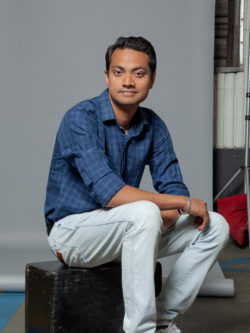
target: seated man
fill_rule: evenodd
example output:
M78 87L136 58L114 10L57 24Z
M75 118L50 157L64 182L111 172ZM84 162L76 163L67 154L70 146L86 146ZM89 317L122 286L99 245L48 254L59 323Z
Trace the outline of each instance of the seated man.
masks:
M139 105L147 96L154 83L156 74L156 57L154 49L150 42L141 37L121 37L107 49L105 78L108 89L99 96L79 103L66 112L57 134L48 181L45 213L51 250L69 266L94 267L115 260L121 260L122 270L122 282L125 311L123 328L126 333L181 332L172 321L178 314L183 313L191 306L208 271L214 263L219 253L226 243L229 233L228 225L224 218L216 213L207 211L206 203L200 199L191 199L183 181L168 129L160 117L151 110ZM174 254L183 252L176 262L157 300L155 299L154 280L154 271L157 258ZM154 186L158 193L153 193L139 189L144 167L149 164Z

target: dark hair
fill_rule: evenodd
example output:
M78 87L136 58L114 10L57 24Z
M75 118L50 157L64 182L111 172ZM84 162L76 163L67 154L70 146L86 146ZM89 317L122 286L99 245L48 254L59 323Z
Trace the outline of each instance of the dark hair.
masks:
M154 48L150 42L144 38L142 37L135 37L131 36L129 37L120 37L116 40L115 44L110 45L107 50L106 53L105 57L106 63L106 71L108 72L109 70L111 59L113 52L117 49L127 49L127 48L143 52L147 54L149 58L149 66L151 70L151 74L153 74L156 70L156 54Z

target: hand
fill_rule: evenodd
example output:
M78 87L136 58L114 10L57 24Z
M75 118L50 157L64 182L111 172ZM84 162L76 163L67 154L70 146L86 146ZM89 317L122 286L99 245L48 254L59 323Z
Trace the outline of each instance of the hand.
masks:
M189 212L190 215L194 216L194 227L199 229L200 231L205 229L207 226L209 222L209 216L207 208L207 203L204 201L200 199L191 199L191 206Z

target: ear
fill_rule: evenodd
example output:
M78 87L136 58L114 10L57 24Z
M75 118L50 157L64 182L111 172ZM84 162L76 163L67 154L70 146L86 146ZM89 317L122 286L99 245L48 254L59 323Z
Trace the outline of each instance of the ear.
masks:
M105 69L104 71L105 81L107 85L108 87L109 85L109 78L108 73Z
M150 86L150 90L153 86L155 81L156 76L156 72L152 73L152 74Z

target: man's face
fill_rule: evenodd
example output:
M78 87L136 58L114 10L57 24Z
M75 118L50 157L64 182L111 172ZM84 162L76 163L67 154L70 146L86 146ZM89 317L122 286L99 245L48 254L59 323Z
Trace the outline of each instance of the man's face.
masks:
M146 53L130 49L116 49L112 55L109 71L108 74L105 70L105 79L109 90L109 94L111 101L120 107L126 107L130 106L136 107L147 97L149 90L153 85L155 77L155 73L152 74L148 63L148 56Z

